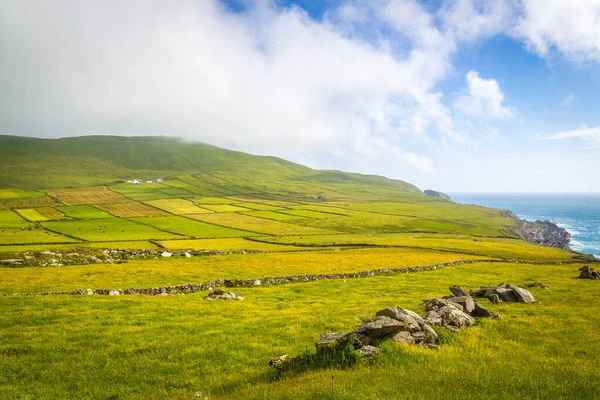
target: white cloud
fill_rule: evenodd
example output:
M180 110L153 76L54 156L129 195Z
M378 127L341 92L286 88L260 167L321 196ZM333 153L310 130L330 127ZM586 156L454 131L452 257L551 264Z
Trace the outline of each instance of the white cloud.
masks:
M467 83L466 94L459 96L455 102L455 106L459 111L468 116L478 117L509 118L515 115L510 109L503 105L504 101L504 95L499 86L498 82L493 79L482 79L476 71L469 71L466 76Z
M600 62L600 1L596 0L522 0L522 16L514 30L514 35L524 40L530 50L535 52L544 57L552 55L553 49L563 54L571 60L577 62Z
M561 132L548 135L541 137L549 140L574 139L578 139L595 147L600 144L600 127L596 127L590 128L584 126L579 129Z
M457 39L466 42L472 42L482 38L492 36L507 30L513 24L516 17L515 9L505 0L446 0L443 6L438 13L442 21L445 30L450 33Z
M563 99L562 104L564 105L568 105L572 103L574 101L575 97L573 94L569 94Z

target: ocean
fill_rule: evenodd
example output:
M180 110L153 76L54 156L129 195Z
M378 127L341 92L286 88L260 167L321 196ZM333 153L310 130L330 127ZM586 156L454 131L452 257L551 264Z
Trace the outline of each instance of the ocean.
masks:
M449 195L455 202L465 204L472 204L512 211L523 219L534 221L539 220L549 220L570 232L572 236L571 245L572 249L579 252L594 255L600 258L600 194L476 194L457 193Z

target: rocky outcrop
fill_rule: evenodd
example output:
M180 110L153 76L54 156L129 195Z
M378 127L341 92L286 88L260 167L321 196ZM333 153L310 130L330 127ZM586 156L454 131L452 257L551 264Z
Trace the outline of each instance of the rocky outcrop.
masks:
M220 299L225 300L235 300L242 301L245 299L241 296L237 296L235 293L231 292L226 292L220 289L216 289L216 290L210 292L205 298L207 300L216 300Z
M599 273L592 268L588 266L584 266L579 269L580 272L579 279L583 279L600 280L600 273Z
M531 243L547 247L552 247L567 250L571 250L570 246L571 234L550 221L536 221L534 222L522 219L512 212L508 211L505 215L517 222L518 226L515 231L522 239Z
M487 286L483 286L471 290L470 293L472 297L488 298L492 303L504 302L508 302L531 303L535 302L534 296L528 291L526 289L508 284L501 284L495 287Z

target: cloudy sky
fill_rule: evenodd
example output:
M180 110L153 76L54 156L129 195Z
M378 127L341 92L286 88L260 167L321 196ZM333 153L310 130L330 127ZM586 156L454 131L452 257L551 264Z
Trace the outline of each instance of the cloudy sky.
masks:
M0 134L46 137L90 135L164 135L181 137L262 155L274 155L314 167L384 175L406 180L420 187L455 192L600 192L600 0L149 0L0 0Z

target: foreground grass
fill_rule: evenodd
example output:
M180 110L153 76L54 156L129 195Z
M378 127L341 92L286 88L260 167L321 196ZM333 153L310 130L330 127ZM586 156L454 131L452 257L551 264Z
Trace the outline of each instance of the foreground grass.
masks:
M55 291L64 291L89 288L111 288L150 287L203 282L218 279L247 279L274 276L352 272L382 268L404 267L449 262L470 258L463 254L445 253L415 249L359 249L340 251L312 251L306 252L208 256L204 257L151 260L137 260L122 264L96 264L81 266L49 267L0 268L0 293Z
M212 399L343 399L432 398L474 399L487 398L559 398L590 399L598 397L600 372L597 367L600 316L592 306L600 301L597 282L572 279L579 265L559 265L494 264L490 265L465 265L428 272L381 277L235 289L246 301L204 301L201 294L160 297L136 296L107 297L95 296L73 296L0 298L0 398L79 399L185 399L199 391ZM539 302L532 304L489 304L489 308L503 315L501 320L486 321L459 333L454 342L435 351L389 344L374 364L365 363L348 370L321 370L288 376L275 382L266 364L267 360L286 353L296 355L310 349L320 333L354 329L362 316L370 316L383 307L398 305L421 312L421 298L446 294L448 285L460 284L467 288L504 281L519 284L540 280L551 289L531 289Z

